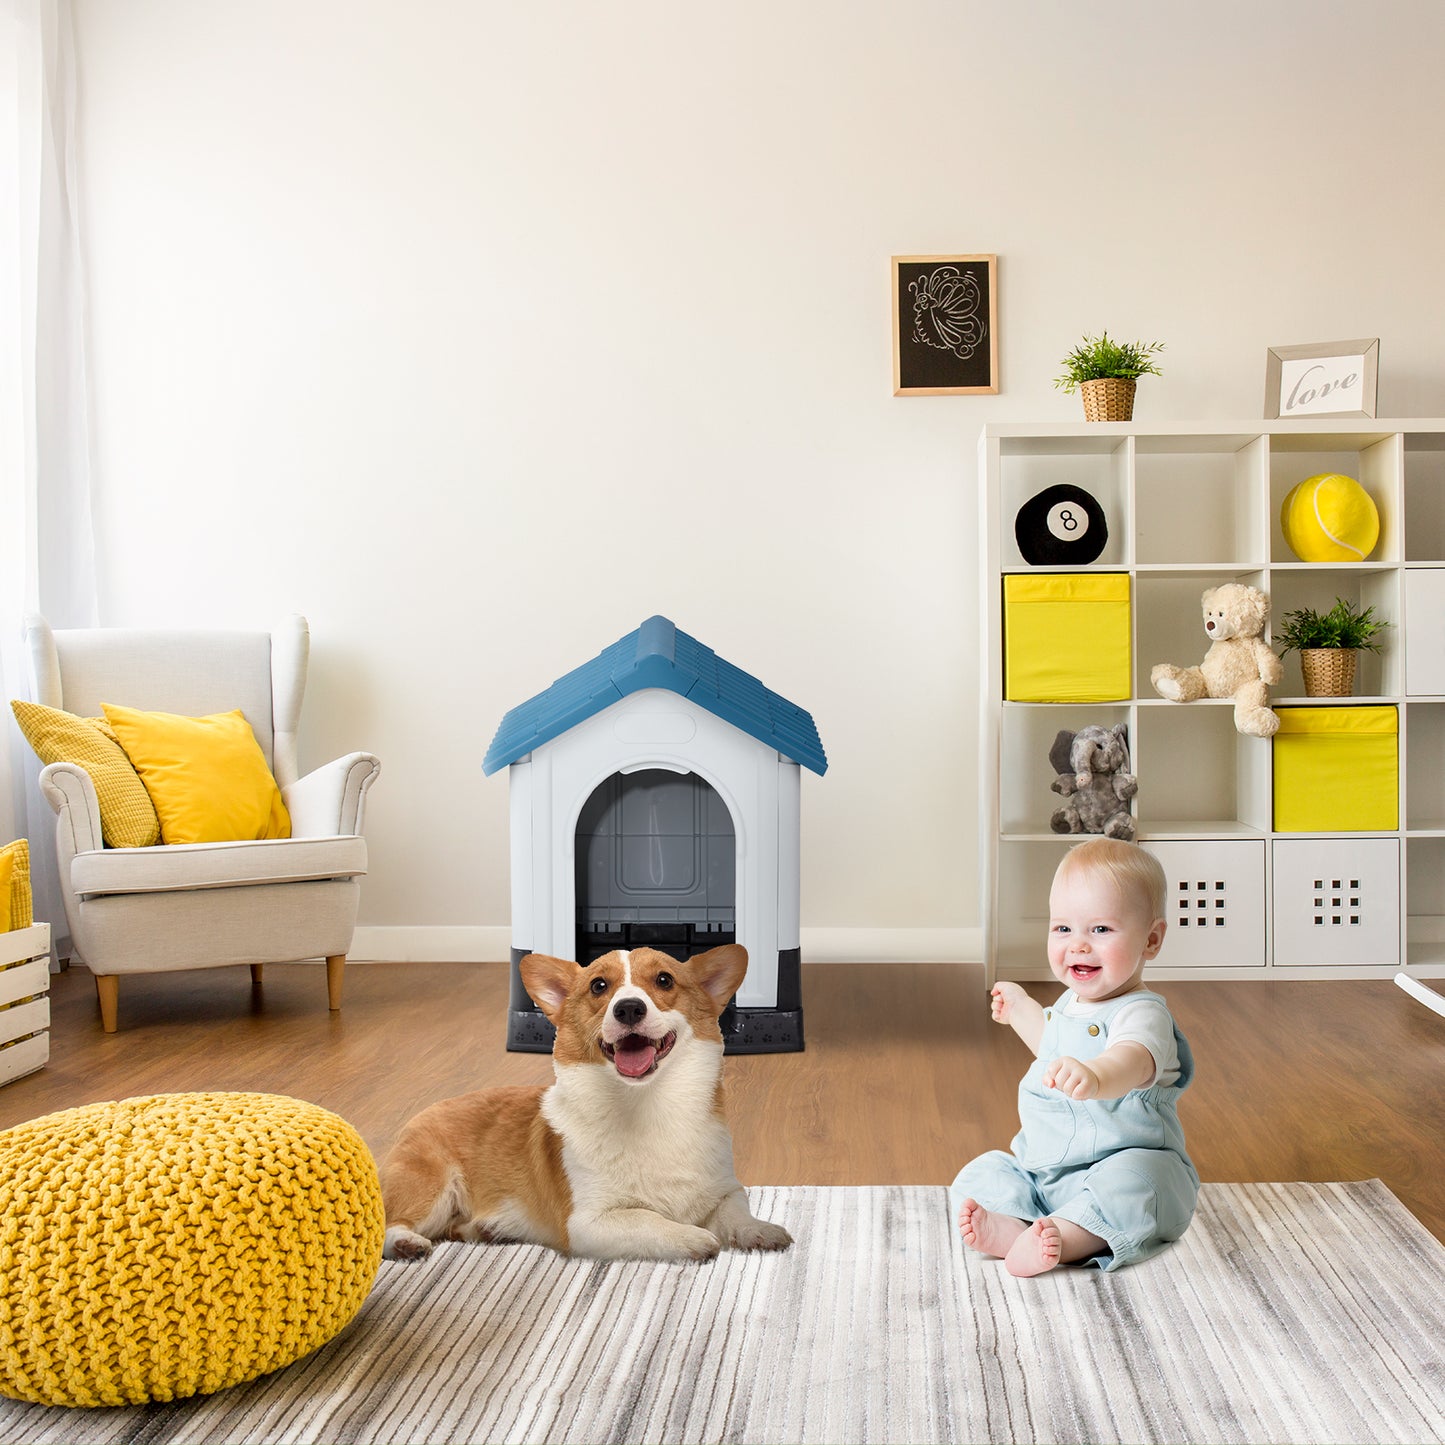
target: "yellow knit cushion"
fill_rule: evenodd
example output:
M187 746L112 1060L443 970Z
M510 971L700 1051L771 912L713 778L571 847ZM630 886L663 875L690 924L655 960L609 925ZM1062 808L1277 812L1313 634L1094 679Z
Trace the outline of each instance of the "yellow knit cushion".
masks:
M28 840L20 839L0 848L0 932L29 928L33 922Z
M376 1278L383 1243L384 1217L375 1162L359 1135L341 1118L313 1104L272 1094L180 1093L89 1105L40 1118L0 1133L0 1392L24 1401L71 1406L134 1404L210 1393L291 1364L333 1337L355 1316Z
M162 842L172 844L284 838L291 836L290 821L284 802L249 723L241 710L195 718L160 712L146 712L102 702L104 715L142 780L159 816Z
M160 842L160 824L148 792L122 747L92 720L39 704L16 700L10 703L18 725L43 765L65 761L78 765L90 775L96 791L104 843L111 847L146 847Z

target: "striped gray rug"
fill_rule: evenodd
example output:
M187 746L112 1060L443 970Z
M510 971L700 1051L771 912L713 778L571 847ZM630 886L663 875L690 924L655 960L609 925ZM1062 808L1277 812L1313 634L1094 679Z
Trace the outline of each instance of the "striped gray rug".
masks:
M1433 1442L1445 1441L1445 1251L1378 1181L1344 1184L1204 1185L1195 1222L1184 1241L1149 1262L1109 1275L1077 1268L1022 1282L961 1247L941 1187L754 1189L754 1212L785 1224L799 1242L784 1256L726 1255L703 1267L568 1261L537 1247L446 1245L420 1267L386 1263L360 1316L337 1340L287 1370L221 1394L162 1406L72 1412L0 1401L0 1441L82 1445L133 1442L764 1442L1130 1441Z

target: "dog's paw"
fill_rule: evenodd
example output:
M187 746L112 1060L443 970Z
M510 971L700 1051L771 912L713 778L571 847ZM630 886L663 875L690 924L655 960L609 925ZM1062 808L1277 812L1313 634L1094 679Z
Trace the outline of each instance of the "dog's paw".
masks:
M747 1223L734 1230L726 1241L727 1246L733 1249L748 1251L762 1250L779 1251L787 1249L793 1242L791 1234L781 1226L751 1218Z
M723 1246L717 1236L702 1227L679 1225L677 1232L670 1241L677 1251L672 1257L682 1260L701 1262L715 1258Z
M580 1256L608 1260L647 1260L681 1262L698 1262L715 1258L723 1246L718 1236L711 1229L683 1223L644 1209L633 1208L613 1211L597 1216L574 1216L569 1222L569 1252Z
M383 1259L405 1262L415 1262L427 1258L433 1251L433 1242L416 1232L401 1226L391 1226L386 1231L384 1240Z

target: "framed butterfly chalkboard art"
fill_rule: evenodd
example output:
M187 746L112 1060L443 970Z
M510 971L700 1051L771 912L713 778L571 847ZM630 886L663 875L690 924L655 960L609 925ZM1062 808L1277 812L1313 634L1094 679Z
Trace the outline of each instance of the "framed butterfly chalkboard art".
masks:
M893 256L894 395L962 395L998 393L997 259L995 255Z

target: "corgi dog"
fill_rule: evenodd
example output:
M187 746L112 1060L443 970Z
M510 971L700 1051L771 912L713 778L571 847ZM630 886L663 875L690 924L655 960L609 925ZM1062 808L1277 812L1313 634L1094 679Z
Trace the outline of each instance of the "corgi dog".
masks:
M748 955L740 945L724 945L681 963L651 948L612 952L589 965L531 953L519 963L526 990L556 1028L551 1086L490 1088L436 1103L407 1122L380 1169L386 1220L384 1258L421 1260L442 1240L540 1243L567 1254L597 1258L702 1261L724 1249L781 1250L793 1242L786 1229L754 1218L734 1171L732 1143L723 1108L721 1013L745 975Z

